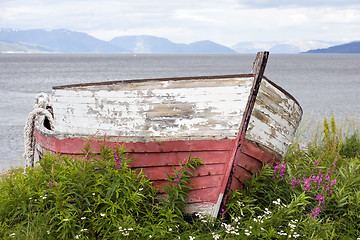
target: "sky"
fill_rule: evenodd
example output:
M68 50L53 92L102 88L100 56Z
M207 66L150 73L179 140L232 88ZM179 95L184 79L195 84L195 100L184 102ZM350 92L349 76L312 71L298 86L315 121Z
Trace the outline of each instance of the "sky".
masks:
M33 29L58 29L63 28L74 31L84 32L103 40L110 40L117 36L140 35L151 35L166 38L177 43L189 43L202 40L210 40L228 46L232 46L239 42L256 41L321 40L325 41L346 42L360 40L360 0L355 0L0 0L0 28L14 28L22 30Z

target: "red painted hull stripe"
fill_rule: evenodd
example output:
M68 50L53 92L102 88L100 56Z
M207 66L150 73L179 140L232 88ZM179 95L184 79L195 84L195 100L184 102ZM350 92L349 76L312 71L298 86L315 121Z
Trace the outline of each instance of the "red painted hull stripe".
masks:
M94 152L99 152L101 145L107 145L113 147L117 145L124 145L128 152L144 153L155 152L182 152L205 151L231 151L234 145L235 139L209 140L192 140L153 142L140 142L120 143L95 140L91 141L91 144ZM50 151L55 152L67 154L82 154L81 150L88 141L87 139L75 138L66 138L62 139L52 138L47 137L35 131L35 136L36 140L41 146Z

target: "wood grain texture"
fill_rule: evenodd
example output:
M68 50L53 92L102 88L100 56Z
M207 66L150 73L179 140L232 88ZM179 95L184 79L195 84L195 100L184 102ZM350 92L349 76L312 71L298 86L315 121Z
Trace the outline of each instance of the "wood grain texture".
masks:
M52 101L57 132L81 136L88 136L97 133L101 135L128 137L129 141L152 141L154 137L160 137L164 140L203 139L214 138L212 139L236 138L244 111L250 92L253 79L249 77L242 78L208 79L178 81L166 81L112 84L108 86L92 86L57 89L53 90Z
M250 120L246 134L245 139L249 141L257 144L262 148L268 151L279 159L283 159L289 146L292 141L302 116L302 110L299 104L290 96L275 86L270 82L264 79L263 78L260 88Z

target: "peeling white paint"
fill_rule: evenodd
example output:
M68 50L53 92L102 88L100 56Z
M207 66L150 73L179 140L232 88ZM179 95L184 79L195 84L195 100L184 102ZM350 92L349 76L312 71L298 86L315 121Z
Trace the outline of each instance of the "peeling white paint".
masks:
M296 101L264 79L263 78L250 120L245 138L250 141L257 143L261 147L269 151L279 158L283 158L285 155L290 143L291 143L301 119L302 113L302 109L296 102Z
M142 141L146 138L160 137L171 138L172 140L188 138L197 139L203 139L207 137L216 138L236 138L254 79L250 77L237 78L209 79L177 81L159 81L153 82L123 83L108 85L66 88L54 90L52 95L55 123L58 131L64 134L81 135L92 135L97 132L101 135L130 137L134 139L138 138Z

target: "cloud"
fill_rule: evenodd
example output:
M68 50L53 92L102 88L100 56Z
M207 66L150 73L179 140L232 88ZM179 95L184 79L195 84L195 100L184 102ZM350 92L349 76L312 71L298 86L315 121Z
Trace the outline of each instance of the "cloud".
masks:
M238 4L242 6L244 6L252 8L285 8L318 7L350 7L355 5L359 6L359 4L360 4L358 0L276 0L272 1L266 0L237 0Z
M44 28L48 29L65 28L70 30L86 32L101 39L109 40L116 36L129 35L153 35L167 38L173 41L188 43L195 41L207 39L230 46L242 41L263 40L280 40L303 39L331 40L335 41L345 38L355 40L360 38L360 34L358 30L360 26L360 2L353 0L277 0L273 1L265 0L175 0L171 1L159 0L120 0L60 0L0 0L0 27L17 28L21 29Z

